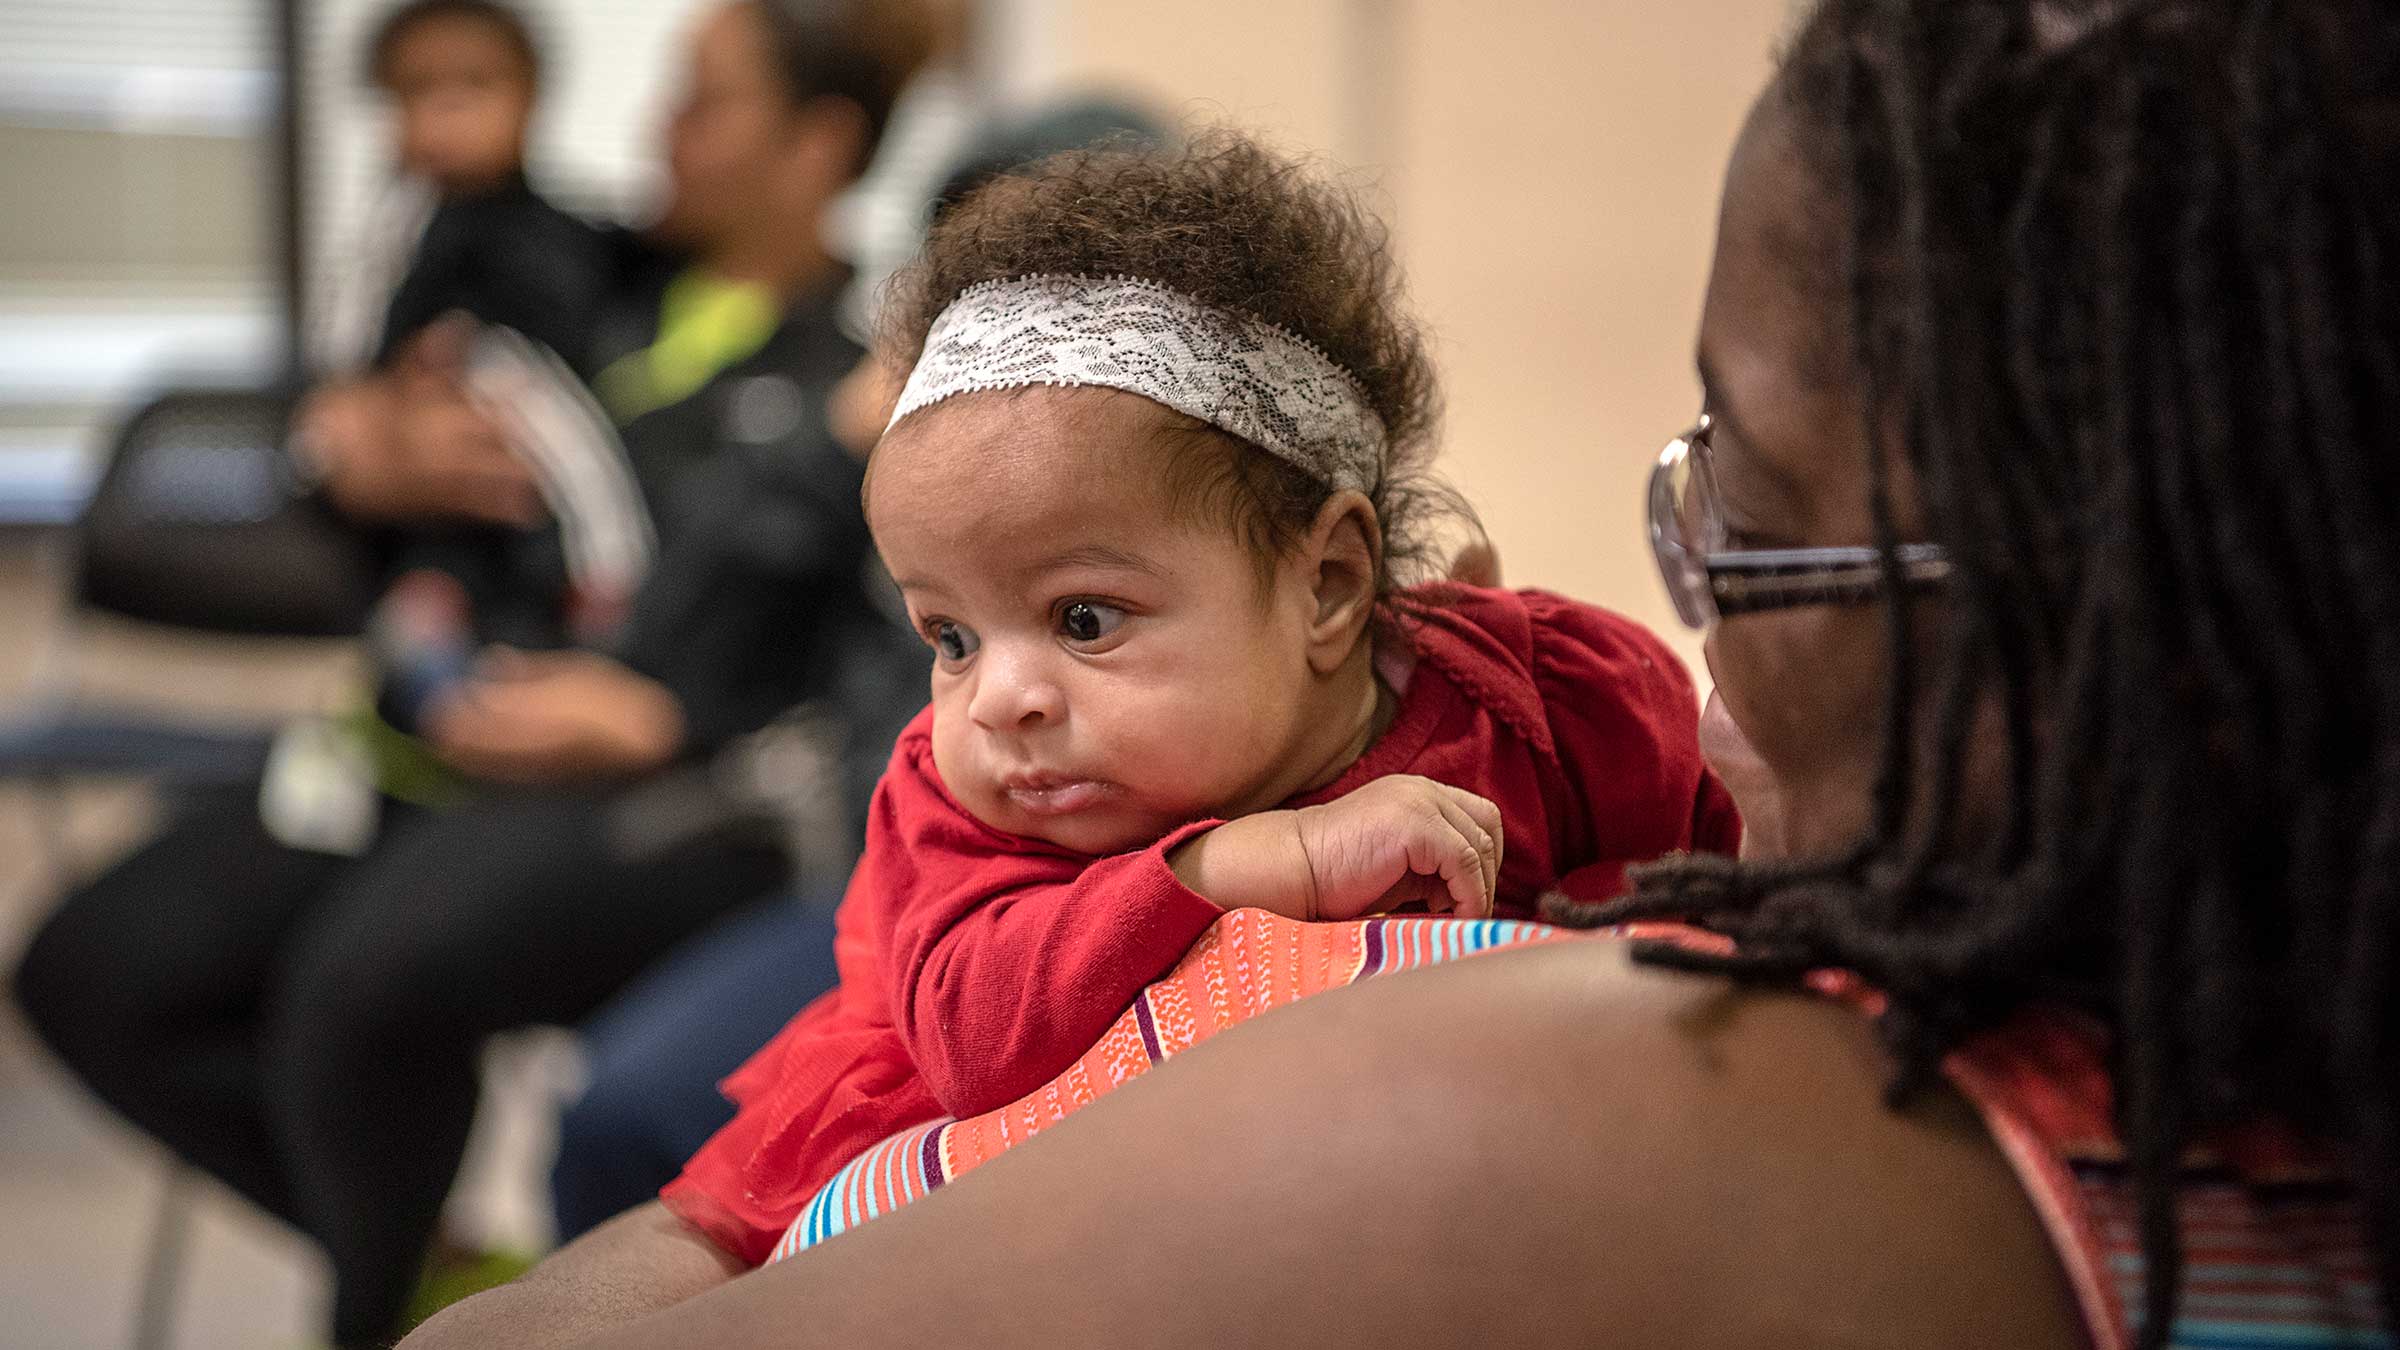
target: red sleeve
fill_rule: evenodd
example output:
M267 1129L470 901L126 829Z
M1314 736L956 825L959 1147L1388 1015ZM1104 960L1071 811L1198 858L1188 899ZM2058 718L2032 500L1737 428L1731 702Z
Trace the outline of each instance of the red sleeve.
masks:
M1734 852L1741 835L1730 799L1699 753L1697 693L1682 663L1648 629L1618 614L1543 592L1522 592L1532 622L1534 674L1565 780L1554 823L1564 847L1558 889L1575 900L1613 899L1624 891L1626 867L1679 851Z
M886 787L888 829L875 831L853 891L871 890L889 907L882 936L890 1015L926 1083L946 1111L963 1118L1002 1106L1040 1087L1089 1049L1143 988L1168 972L1223 910L1178 881L1166 862L1167 852L1214 822L1192 825L1141 851L1098 861L992 831L956 804L938 782L927 742L904 763L896 761Z

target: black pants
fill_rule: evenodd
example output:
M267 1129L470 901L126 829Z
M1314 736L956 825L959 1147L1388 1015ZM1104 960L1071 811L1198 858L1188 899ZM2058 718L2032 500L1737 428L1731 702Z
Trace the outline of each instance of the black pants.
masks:
M334 1337L341 1345L385 1343L405 1308L464 1148L477 1096L479 1054L486 1036L521 1025L578 1022L657 955L724 912L777 888L787 875L782 853L756 828L727 822L660 835L627 829L623 798L565 795L505 797L438 814L395 808L367 856L343 858L291 850L264 834L251 792L205 803L62 905L32 941L17 979L18 996L38 1032L100 1097L184 1158L317 1239L335 1272Z

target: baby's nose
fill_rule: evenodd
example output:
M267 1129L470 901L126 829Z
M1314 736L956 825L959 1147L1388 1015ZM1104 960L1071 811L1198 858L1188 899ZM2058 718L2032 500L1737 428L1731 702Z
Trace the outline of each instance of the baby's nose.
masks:
M1002 656L1000 660L989 659L996 654L988 646L978 672L977 686L968 713L978 725L993 731L1022 730L1056 721L1064 714L1063 693L1055 681L1048 678L1037 661Z

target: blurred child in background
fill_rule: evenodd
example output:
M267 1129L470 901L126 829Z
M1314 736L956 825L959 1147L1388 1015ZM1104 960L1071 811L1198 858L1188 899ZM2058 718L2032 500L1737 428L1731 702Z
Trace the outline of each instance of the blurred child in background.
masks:
M605 285L605 260L596 231L535 192L527 176L527 149L544 73L540 48L526 15L499 0L408 0L381 19L364 51L364 75L392 112L394 182L378 203L338 287L325 359L336 367L387 366L408 340L453 310L515 330L557 352L576 353Z

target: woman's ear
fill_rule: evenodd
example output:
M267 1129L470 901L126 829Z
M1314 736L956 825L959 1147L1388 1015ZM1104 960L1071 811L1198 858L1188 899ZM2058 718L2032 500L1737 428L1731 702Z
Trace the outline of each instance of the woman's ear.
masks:
M1373 616L1381 570L1382 544L1379 520L1370 499L1353 489L1336 492L1321 509L1294 561L1302 568L1311 603L1306 630L1309 662L1319 675L1333 674L1350 658Z

